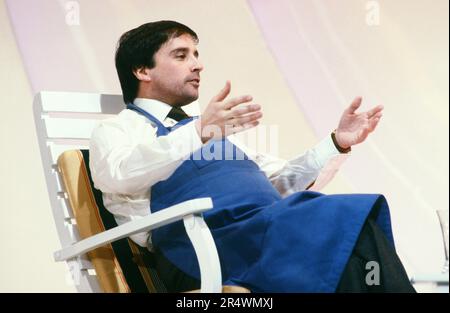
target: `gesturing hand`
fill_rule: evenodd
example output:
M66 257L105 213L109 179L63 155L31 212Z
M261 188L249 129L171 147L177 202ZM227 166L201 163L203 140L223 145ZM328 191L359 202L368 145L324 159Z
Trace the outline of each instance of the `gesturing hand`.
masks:
M205 142L212 138L216 139L220 139L229 135L234 134L249 129L258 125L262 114L260 105L256 104L250 104L238 107L238 105L252 101L252 97L247 95L225 100L229 94L231 89L230 82L227 80L225 87L214 97L213 97L201 116L196 122L197 131L203 142Z
M362 101L362 97L358 97L353 100L350 106L346 109L341 117L338 127L335 134L337 143L341 148L345 149L362 142L368 137L369 133L373 132L375 129L382 116L383 105L379 105L366 112L358 113L354 112L360 107Z

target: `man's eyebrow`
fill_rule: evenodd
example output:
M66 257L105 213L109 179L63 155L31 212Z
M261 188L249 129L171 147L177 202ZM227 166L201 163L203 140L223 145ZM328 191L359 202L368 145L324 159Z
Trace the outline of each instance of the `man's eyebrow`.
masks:
M178 54L176 53L182 52L186 53L189 52L189 48L183 47L179 47L181 48L177 48L171 51L170 52L171 55ZM195 50L194 52L194 56L198 58L199 57L199 53L198 50Z

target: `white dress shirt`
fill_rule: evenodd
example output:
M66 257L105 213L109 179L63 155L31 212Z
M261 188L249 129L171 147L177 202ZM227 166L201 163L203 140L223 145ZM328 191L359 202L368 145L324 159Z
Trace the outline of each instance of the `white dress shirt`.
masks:
M90 143L90 168L95 187L102 191L104 204L107 210L114 215L118 225L150 214L150 203L151 187L158 182L169 178L176 169L193 152L203 146L195 127L195 123L191 122L174 130L165 136L157 137L157 126L144 116L134 111L126 109L113 118L101 121L93 131ZM256 152L239 142L235 136L227 136L229 140L245 153L259 166L282 196L286 196L295 192L304 190L315 181L313 188L317 190L325 185L334 175L340 165L347 156L339 153L329 135L313 148L308 150L303 154L289 161L266 154ZM137 98L134 102L135 105L151 114L166 126L172 126L177 122L167 117L172 106L155 100ZM130 237L137 244L151 248L149 233L140 233Z

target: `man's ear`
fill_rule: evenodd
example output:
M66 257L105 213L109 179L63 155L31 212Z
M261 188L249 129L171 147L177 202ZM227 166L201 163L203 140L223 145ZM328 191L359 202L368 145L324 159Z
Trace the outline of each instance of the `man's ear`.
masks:
M140 67L133 70L133 73L137 79L141 81L149 82L151 81L150 70L148 67L143 67L145 66L141 67Z

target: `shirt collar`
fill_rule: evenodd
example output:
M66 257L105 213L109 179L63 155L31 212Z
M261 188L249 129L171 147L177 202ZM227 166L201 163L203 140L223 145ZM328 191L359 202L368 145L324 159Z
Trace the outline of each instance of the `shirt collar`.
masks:
M152 99L141 98L137 98L134 100L134 104L138 107L144 110L154 116L154 117L160 121L164 121L167 116L172 108L171 106L165 103L158 100Z
M152 115L160 121L164 121L172 108L170 105L155 99L140 98L136 98L133 103L138 107L144 110ZM182 108L187 114L191 116L195 116L200 114L200 110L199 106L198 101L195 101L190 104L183 106Z

